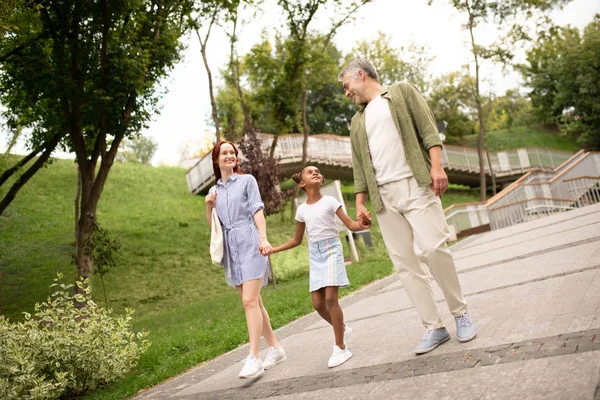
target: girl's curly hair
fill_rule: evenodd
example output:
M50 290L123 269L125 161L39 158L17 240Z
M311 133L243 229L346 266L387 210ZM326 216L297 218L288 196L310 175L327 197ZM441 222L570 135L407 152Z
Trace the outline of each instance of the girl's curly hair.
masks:
M302 180L302 174L304 170L304 168L302 171L295 173L290 177L297 183L295 184L300 184L300 183ZM323 185L325 181L325 178L323 174L321 174L322 180ZM304 187L302 187L302 190L306 191Z
M298 185L301 181L302 170L301 172L297 172L292 175L292 178Z

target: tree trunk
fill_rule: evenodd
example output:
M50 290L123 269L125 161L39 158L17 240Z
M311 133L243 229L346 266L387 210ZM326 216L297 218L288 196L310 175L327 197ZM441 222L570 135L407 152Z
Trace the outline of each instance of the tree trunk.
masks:
M89 250L89 243L91 239L92 222L92 215L89 211L83 212L83 208L78 222L77 241L77 280L91 278L93 271L93 265L92 256ZM84 293L79 287L75 286L75 293Z
M487 196L486 189L486 179L485 166L483 152L483 142L485 133L481 127L480 128L477 143L478 154L480 171L480 201L485 201Z
M303 135L303 143L302 164L303 167L308 161L308 142L310 131L310 127L307 120L307 89L305 88L302 94L302 113Z
M473 30L474 26L474 17L468 4L467 5L467 9L469 16L469 21L468 26L471 38L472 52L474 56L475 64L475 83L474 94L478 116L479 124L479 133L477 141L477 145L480 171L480 201L486 201L486 175L484 161L484 154L485 126L483 118L483 112L481 103L479 83L479 67L478 54L474 38Z
M10 153L12 149L16 143L22 131L22 126L18 126L13 135L6 150L5 155L11 154Z
M274 138L269 151L269 157L273 159L274 155L276 148L278 144L279 135L275 133Z
M209 92L211 104L213 121L215 125L215 133L217 142L220 141L220 125L218 115L216 100L214 94L213 84L211 71L208 64L206 54L206 48L204 45L201 52L207 72L209 85Z
M0 187L14 174L17 172L32 159L39 153L40 149L38 148L17 162L14 166L4 171L0 177Z
M81 178L81 173L78 167L77 169L77 190L74 203L75 203L75 220L74 218L75 226L75 238L76 248L78 248L79 230L78 228L79 224L80 207L81 201L81 185L82 187Z
M239 60L236 53L235 46L237 39L236 35L238 14L237 11L233 18L233 30L230 36L230 67L235 87L239 97L244 117L244 122L243 133L254 132L250 110L243 97L243 92L239 80Z
M206 37L203 41L197 28L195 31L201 46L201 53L206 71L207 71L209 87L209 94L211 103L212 115L213 121L215 125L215 130L216 138L217 142L220 141L220 126L217 109L216 100L214 94L213 82L212 77L212 73L207 60L206 50L207 48L207 41L208 41L211 29L216 20L218 10L217 8L213 14Z
M492 183L492 194L495 196L497 191L496 182L494 171L489 153L488 148L486 143L484 147L489 167L490 174ZM486 140L486 138L484 135L484 140Z

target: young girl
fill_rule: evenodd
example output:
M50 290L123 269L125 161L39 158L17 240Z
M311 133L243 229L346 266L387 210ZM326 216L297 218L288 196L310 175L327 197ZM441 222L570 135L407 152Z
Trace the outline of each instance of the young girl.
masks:
M296 214L297 225L294 238L282 245L273 248L272 253L283 251L301 245L305 229L308 231L310 271L310 289L312 296L313 306L322 318L333 326L335 337L335 343L332 354L327 363L330 368L340 365L353 356L347 346L352 330L344 324L343 313L338 301L338 288L349 285L344 263L343 252L336 223L336 216L352 231L367 229L369 222L365 219L361 219L361 223L351 220L341 207L341 203L331 196L325 196L321 194L320 189L323 184L324 178L316 167L308 166L292 177L307 194L307 201L298 207Z
M243 174L239 166L238 150L232 142L220 141L215 146L212 152L213 169L215 176L215 185L210 189L205 201L207 206L206 213L209 227L212 223L211 214L215 206L224 234L224 251L223 264L226 281L229 285L235 287L240 295L245 311L250 343L250 352L239 375L240 378L254 378L263 373L265 369L273 367L286 359L285 352L278 342L272 329L269 317L260 295L261 287L267 284L269 266L267 258L260 253L270 253L271 247L267 239L265 218L263 212L264 205L261 199L257 182L253 176ZM259 357L259 349L261 333L269 345L269 350L263 362Z

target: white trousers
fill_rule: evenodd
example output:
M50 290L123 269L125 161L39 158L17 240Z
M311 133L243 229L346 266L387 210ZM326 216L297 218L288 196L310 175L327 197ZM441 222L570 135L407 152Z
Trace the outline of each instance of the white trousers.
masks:
M436 329L444 326L439 315L431 285L432 275L442 290L451 313L455 317L463 314L468 310L457 275L454 261L446 243L449 234L440 200L429 186L419 187L417 181L413 177L378 186L384 206L377 216L383 238L393 263L407 293L420 315L424 326L428 329Z

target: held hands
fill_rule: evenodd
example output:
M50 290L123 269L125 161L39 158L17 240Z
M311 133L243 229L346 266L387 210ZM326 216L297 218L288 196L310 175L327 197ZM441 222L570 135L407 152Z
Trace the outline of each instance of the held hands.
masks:
M260 239L259 244L259 251L261 255L265 256L269 256L274 253L273 252L273 248L272 247L266 238L262 239Z
M441 196L446 190L448 186L448 179L446 174L442 167L436 168L431 168L430 175L432 179L432 182L431 186L436 196Z
M360 225L365 229L369 229L371 227L372 219L371 214L364 205L357 205L357 220Z
M362 214L358 216L357 217L357 222L359 223L361 230L366 230L370 229L371 225L371 220L366 217L366 216Z

